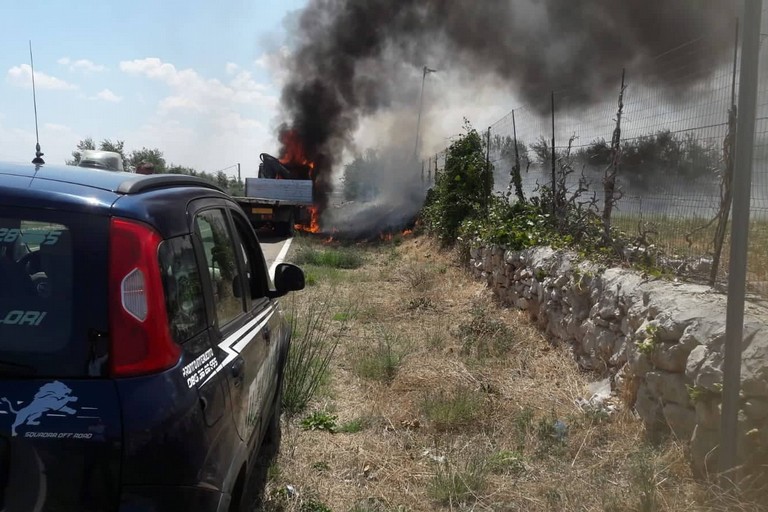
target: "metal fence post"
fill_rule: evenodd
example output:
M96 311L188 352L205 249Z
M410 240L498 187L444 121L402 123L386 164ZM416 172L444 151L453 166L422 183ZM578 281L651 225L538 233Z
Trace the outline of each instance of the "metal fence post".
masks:
M744 26L742 37L742 56L740 73L737 130L733 187L733 216L729 270L724 363L723 368L723 397L721 421L721 440L719 458L721 473L721 483L726 486L733 485L733 475L726 475L737 463L739 394L743 329L751 183L757 96L762 0L746 0L743 14Z
M713 258L709 284L715 286L721 258L732 202L733 170L737 115L737 110L735 94L736 90L736 79L738 56L739 32L739 21L737 17L736 21L731 88L731 103L728 113L728 133L724 142L725 167L722 182L722 192L720 209L718 213L718 222L714 237Z
M485 195L484 202L485 209L487 214L490 196L493 192L491 167L490 160L491 130L490 125L487 130L487 136L486 159L486 168L485 177L484 188L491 184L490 188Z
M552 204L553 222L557 214L557 195L556 172L556 165L555 161L556 157L555 144L555 114L554 91L551 91L551 116L552 128L551 151L551 166Z

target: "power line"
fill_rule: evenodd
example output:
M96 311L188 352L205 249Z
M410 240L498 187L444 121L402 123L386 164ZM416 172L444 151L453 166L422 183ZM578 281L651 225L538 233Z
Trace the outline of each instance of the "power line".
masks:
M237 168L238 164L234 164L227 167L214 171L209 171L209 173L213 174L217 174L218 172L222 172L227 170Z

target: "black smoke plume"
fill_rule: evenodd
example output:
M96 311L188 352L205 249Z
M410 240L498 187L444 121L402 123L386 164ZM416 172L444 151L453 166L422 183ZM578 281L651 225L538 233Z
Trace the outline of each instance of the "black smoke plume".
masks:
M412 77L426 65L439 69L461 70L481 81L491 76L501 79L518 99L539 109L550 90L565 91L571 104L587 105L617 90L621 69L626 67L663 87L681 91L708 75L731 54L736 3L729 0L313 0L299 13L291 36L296 46L287 64L289 75L280 100L286 120L280 130L281 141L290 132L302 141L307 157L315 163L314 176L321 209L326 206L332 168L350 141L361 117L408 102L416 106L419 84ZM697 50L674 62L657 57L667 51L695 44Z

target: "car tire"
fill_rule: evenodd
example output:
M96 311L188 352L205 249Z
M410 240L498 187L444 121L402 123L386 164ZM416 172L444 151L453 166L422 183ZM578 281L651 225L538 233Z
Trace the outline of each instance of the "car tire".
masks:
M269 467L279 452L282 435L280 424L281 408L281 393L278 393L265 435L248 479L245 483L241 500L239 512L254 512L260 508L268 477Z

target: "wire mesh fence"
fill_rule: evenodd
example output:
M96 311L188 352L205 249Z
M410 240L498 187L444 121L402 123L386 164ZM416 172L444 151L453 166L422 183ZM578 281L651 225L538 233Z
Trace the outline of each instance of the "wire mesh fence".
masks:
M728 221L735 126L735 107L738 91L739 63L737 57L702 76L695 75L703 68L696 62L707 57L711 43L703 38L669 50L655 59L650 69L626 69L616 189L610 224L632 238L641 239L659 252L662 265L684 276L723 285L727 282L730 229ZM510 172L518 161L525 198L539 194L542 186L553 187L553 177L565 162L574 170L564 181L569 195L581 186L580 198L602 212L605 207L605 177L613 162L611 142L616 129L623 70L617 69L615 91L606 94L604 101L587 101L568 90L541 93L541 100L517 108L489 127L490 161L493 166L495 192L515 197ZM762 65L758 90L758 104L752 184L748 268L749 290L768 297L768 68ZM429 159L431 181L444 165L447 150ZM766 41L761 52L768 53ZM552 153L553 139L555 158L553 166ZM761 63L768 61L762 54Z

